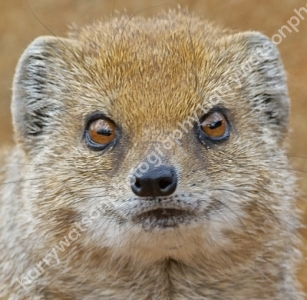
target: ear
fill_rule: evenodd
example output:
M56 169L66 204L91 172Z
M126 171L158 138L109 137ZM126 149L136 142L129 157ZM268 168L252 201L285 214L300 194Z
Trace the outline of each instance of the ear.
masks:
M63 104L59 95L65 91L67 72L67 64L65 61L65 55L67 56L74 41L67 39L62 39L55 37L39 37L30 44L21 57L18 63L15 74L13 85L13 94L11 107L15 137L18 143L29 153L39 146L39 142L52 130L52 124L55 116L63 110Z
M245 96L250 102L252 108L252 112L257 118L261 127L262 125L266 132L271 134L272 138L278 141L282 141L288 129L289 117L289 110L290 102L289 100L285 74L277 47L267 37L260 33L256 32L246 32L238 34L241 40L244 44L246 56L241 63L242 79L244 92Z

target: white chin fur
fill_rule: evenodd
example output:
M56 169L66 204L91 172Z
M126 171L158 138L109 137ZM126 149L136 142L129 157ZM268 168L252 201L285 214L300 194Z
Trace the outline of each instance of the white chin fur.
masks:
M217 231L209 233L209 229L208 224L192 222L188 225L181 224L177 227L171 228L156 228L149 231L144 230L141 225L125 224L120 225L114 221L107 219L98 219L87 231L86 243L93 244L104 249L109 248L114 258L119 258L128 257L141 259L146 263L150 263L167 258L171 258L187 262L192 260L195 254L199 255L201 251L208 254L227 246L226 245L229 241L222 233Z

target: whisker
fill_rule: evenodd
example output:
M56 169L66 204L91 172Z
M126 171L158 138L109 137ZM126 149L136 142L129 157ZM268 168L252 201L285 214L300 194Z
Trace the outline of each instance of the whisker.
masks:
M3 185L13 184L26 182L29 181L42 180L40 179L48 178L46 177L38 177L34 178L27 178L14 181L9 181L0 183L0 186Z
M159 7L169 5L173 3L163 3L165 4L161 4L148 7L145 8L140 10L133 14L132 15L125 24L122 30L121 35L121 39L122 37L122 36L127 26L133 18L142 12Z
M287 156L290 157L296 158L305 159L307 160L307 156L304 156L293 153L287 153Z
M273 211L267 207L264 203L261 203L261 201L257 201L257 205L259 204L265 207L267 212L273 217L277 220L280 225L281 223L279 222L282 222L291 227L295 230L298 230L298 228L294 226L295 225L289 223L285 220L281 219L275 215ZM245 193L240 192L233 190L231 190L223 188L215 188L211 190L225 191L239 195L241 197L245 197L250 199L250 200L254 201L254 198ZM306 237L307 239L307 236L305 236Z
M27 0L24 0L30 12L33 16L47 31L54 37L67 49L68 49L64 42L53 32L52 33L51 29L46 26L42 21L34 12L33 10L29 4Z

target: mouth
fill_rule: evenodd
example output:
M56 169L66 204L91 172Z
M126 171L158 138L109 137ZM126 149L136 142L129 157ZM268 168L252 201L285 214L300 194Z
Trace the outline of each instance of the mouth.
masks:
M195 216L191 211L184 210L180 209L168 208L158 208L144 212L143 212L134 217L133 220L136 223L141 224L144 230L149 230L154 228L158 228L162 229L178 227L181 224L187 225Z

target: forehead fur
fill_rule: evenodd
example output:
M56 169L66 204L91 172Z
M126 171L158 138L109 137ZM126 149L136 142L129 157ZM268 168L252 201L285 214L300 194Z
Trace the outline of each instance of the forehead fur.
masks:
M114 119L120 116L120 121L130 128L136 130L139 125L144 124L156 126L172 126L187 118L208 93L218 87L225 78L225 69L228 69L228 75L236 69L235 64L225 66L225 61L232 61L231 57L244 47L239 43L240 37L229 39L230 33L214 27L209 23L197 17L178 11L176 12L162 13L155 17L150 19L139 17L130 18L126 16L119 17L108 21L100 22L71 33L71 37L79 41L81 46L77 60L81 67L91 74L88 77L102 98L97 98L97 109L102 108L102 112Z

